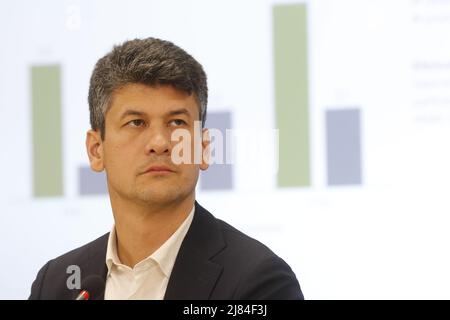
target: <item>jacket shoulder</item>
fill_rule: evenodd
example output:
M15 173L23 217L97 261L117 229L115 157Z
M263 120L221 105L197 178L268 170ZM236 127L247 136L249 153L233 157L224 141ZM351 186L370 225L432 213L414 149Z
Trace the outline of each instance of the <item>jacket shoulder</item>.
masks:
M86 273L101 273L103 265L101 261L105 261L106 249L109 233L108 233L84 245L59 256L47 262L39 271L32 285L29 299L33 300L44 299L65 299L70 298L71 293L68 289L66 283L67 279L70 275L68 269L71 266L78 266L82 276Z
M217 223L222 231L226 245L225 249L213 259L224 265L223 278L226 282L235 284L233 295L233 299L304 299L299 284L295 274L287 263L264 244L240 231L222 220L217 219Z
M241 231L224 221L219 219L216 219L224 237L225 241L227 245L227 250L230 252L236 251L236 255L237 254L247 257L246 261L247 260L252 259L260 260L270 256L275 256L275 253L269 248L261 242L253 238Z

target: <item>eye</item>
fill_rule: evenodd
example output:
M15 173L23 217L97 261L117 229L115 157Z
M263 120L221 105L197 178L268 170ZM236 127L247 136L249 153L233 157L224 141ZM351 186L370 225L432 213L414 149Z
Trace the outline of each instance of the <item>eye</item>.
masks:
M170 121L171 125L172 123L176 126L180 126L188 124L186 123L187 122L181 119L175 119L173 120Z
M129 125L131 125L133 127L140 127L144 125L145 125L145 121L141 119L135 119L130 121L126 124Z

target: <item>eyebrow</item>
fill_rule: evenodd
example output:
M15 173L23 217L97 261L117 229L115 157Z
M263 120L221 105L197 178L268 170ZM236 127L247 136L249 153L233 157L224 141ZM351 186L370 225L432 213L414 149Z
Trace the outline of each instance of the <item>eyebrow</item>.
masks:
M173 110L168 112L167 114L170 116L178 115L183 114L188 115L186 116L190 116L190 113L188 109L184 108L180 108L180 109Z
M123 120L125 117L130 116L145 116L146 114L145 112L129 109L122 113L121 117L120 115L120 120ZM184 108L180 108L180 109L171 110L165 114L167 116L171 116L183 114L190 116L190 113L188 109Z
M120 115L120 120L124 119L125 117L133 115L138 116L143 116L146 114L143 112L135 110L131 110L129 109L122 113L121 117Z

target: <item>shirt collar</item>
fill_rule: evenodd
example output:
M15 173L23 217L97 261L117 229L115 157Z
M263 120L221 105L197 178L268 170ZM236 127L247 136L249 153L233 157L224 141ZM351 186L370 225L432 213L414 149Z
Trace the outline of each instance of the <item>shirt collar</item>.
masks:
M174 265L176 257L186 234L192 222L194 215L195 207L194 205L188 216L173 234L169 238L166 242L159 247L156 251L136 265L137 266L143 262L148 260L152 260L156 262L166 277L169 278ZM106 256L106 263L108 270L108 275L110 274L113 265L122 265L117 253L117 242L115 226L114 224L109 235Z

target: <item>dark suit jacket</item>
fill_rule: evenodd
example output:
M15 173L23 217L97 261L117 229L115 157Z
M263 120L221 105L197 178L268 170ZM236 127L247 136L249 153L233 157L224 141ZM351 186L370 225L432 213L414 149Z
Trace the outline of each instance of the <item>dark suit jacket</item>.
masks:
M304 299L301 290L295 275L289 266L269 249L259 242L247 236L226 223L216 218L196 202L193 221L180 248L170 277L164 299L168 300L173 299ZM79 290L68 290L66 282L70 275L66 272L68 265L78 265L81 270L81 279L91 275L100 275L106 282L107 268L105 261L109 233L101 237L88 244L47 262L41 269L32 285L30 299L74 299Z

